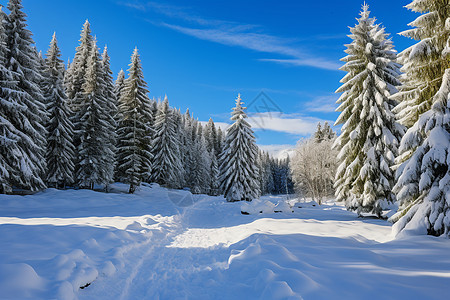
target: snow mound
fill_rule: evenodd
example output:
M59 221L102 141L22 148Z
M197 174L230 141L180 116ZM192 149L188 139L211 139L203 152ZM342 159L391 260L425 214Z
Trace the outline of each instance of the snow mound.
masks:
M241 206L241 212L244 214L250 214L269 213L273 213L275 205L275 204L267 200L255 199L253 201L249 202L244 202Z

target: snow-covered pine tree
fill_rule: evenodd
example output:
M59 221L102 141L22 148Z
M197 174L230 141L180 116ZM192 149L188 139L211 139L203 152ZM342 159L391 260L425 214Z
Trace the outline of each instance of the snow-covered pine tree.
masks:
M180 142L180 149L182 164L184 172L184 178L183 182L186 187L191 187L192 185L190 181L191 177L192 155L192 149L193 145L192 138L192 119L189 112L188 108L183 116L183 132L184 134L182 139Z
M118 104L119 98L120 100L122 90L123 90L125 78L125 73L122 68L118 74L117 78L114 85L114 93L117 103L117 113L115 116L116 125L118 126L119 121L121 118L121 117L119 113Z
M11 93L15 94L19 91L13 91L14 84L11 72L6 67L6 59L9 55L7 45L7 38L5 26L8 18L0 5L0 194L11 192L13 183L10 176L15 170L14 161L9 161L8 157L13 157L18 145L19 136L17 134L17 130L11 122L10 119L13 115L13 111L17 109L11 100L15 98Z
M420 41L400 54L400 58L405 64L402 70L406 74L400 78L405 83L400 92L394 97L402 101L398 107L398 117L402 123L410 127L402 140L398 157L397 182L394 189L400 205L399 212L390 219L397 222L394 226L394 233L409 229L422 231L432 235L449 235L450 224L449 219L449 174L449 132L450 116L449 118L450 52L450 7L447 1L425 0L412 2L406 7L416 12L424 13L409 25L417 27L400 33Z
M205 127L205 129L204 134L206 142L206 146L208 151L211 152L212 150L217 151L217 133L215 125L211 117Z
M220 175L221 188L228 202L245 200L250 201L260 196L259 181L259 172L257 164L258 147L256 146L254 134L249 123L245 120L247 116L245 112L246 108L242 106L243 103L239 94L236 100L236 105L233 109L231 120L234 122L227 130L223 151L221 155Z
M105 182L112 182L115 166L116 141L117 137L116 131L117 129L116 117L118 112L117 103L118 99L116 97L115 90L110 63L110 58L107 51L107 47L105 45L101 58L101 74L104 86L101 88L103 92L105 100L103 109L104 113L103 116L108 124L107 128L104 128L109 138L109 142L106 143L107 151L105 151L103 177L105 178Z
M175 122L172 111L169 106L167 95L164 100L160 105L155 119L153 140L152 141L152 152L153 156L152 165L153 169L152 176L152 181L170 188L180 188L182 183L183 182L179 182L180 176L179 172L182 170L179 148L179 141L176 132L177 125Z
M403 129L396 121L394 115L391 111L395 106L395 102L389 99L399 83L397 78L399 73L395 58L392 41L387 39L388 35L380 25L375 24L375 18L369 18L368 5L364 5L356 26L350 29L353 42L347 46L347 56L342 59L346 64L340 69L348 72L341 81L343 85L335 92L343 93L337 102L341 105L336 110L341 112L335 125L343 124L341 135L337 138L335 145L340 151L338 158L340 164L336 173L336 179L335 184L337 201L344 201L348 210L355 210L359 214L366 212L373 213L380 217L383 204L387 202L393 202L395 198L392 189L394 182L394 174L390 168L393 164Z
M139 186L141 182L149 177L151 168L151 162L152 156L150 146L151 142L150 125L152 114L150 106L150 100L148 96L147 84L144 79L141 63L137 49L135 49L132 56L128 72L130 76L124 81L119 100L119 111L120 119L118 125L117 168L116 172L120 181L130 184L129 193L134 193L135 189Z
M450 23L449 19L450 11L450 6L448 0L416 0L405 6L412 11L424 14L409 24L413 28L399 33L404 36L417 40L419 42L399 53L398 60L403 66L400 70L404 73L399 77L402 84L399 88L399 93L394 94L392 98L399 101L399 105L394 110L400 123L404 125L408 128L412 127L422 113L430 109L433 98L441 86L443 75L446 69L450 68L450 60L448 55L442 55L450 34Z
M46 179L48 186L59 188L65 188L65 186L74 182L74 147L72 143L73 131L73 126L69 117L71 113L67 105L67 97L64 90L63 73L64 75L64 66L63 62L60 58L61 54L57 44L56 34L53 34L49 49L46 55L45 64L46 68L45 71L47 75L45 91L45 95L49 117L49 121L47 125L47 149L46 153L47 167L47 175Z
M390 219L395 222L393 229L396 234L403 230L419 230L435 236L445 235L450 238L450 104L450 68L448 68L443 77L441 88L433 98L431 109L420 116L418 121L407 132L401 142L400 151L404 152L414 150L413 154L397 169L400 175L394 189L400 202L400 211ZM418 144L417 135L423 136L423 142ZM450 46L448 52L450 56Z
M221 128L219 127L218 126L217 133L217 141L215 147L216 154L219 162L220 159L220 156L222 152L223 148L224 140L223 132Z
M321 124L320 121L317 125L316 132L315 130L314 137L315 141L318 143L322 142L324 138L324 133L323 133Z
M11 77L9 83L2 83L2 97L5 102L1 105L7 109L5 126L3 128L7 133L2 133L9 145L2 150L2 154L7 166L14 167L8 174L10 184L16 187L35 191L45 187L43 179L46 167L45 161L46 131L44 126L47 117L45 112L44 97L37 82L42 80L39 68L39 64L30 31L26 27L26 15L23 11L21 0L10 0L8 4L9 16L5 18L3 24L7 39L4 66L7 71L3 74Z
M72 112L72 116L71 117L74 128L74 132L73 143L75 147L75 156L78 157L78 153L81 135L82 134L81 129L82 125L79 112L83 104L85 97L83 87L85 81L87 68L88 68L88 61L92 51L93 45L93 38L91 34L90 24L87 19L83 26L80 36L79 45L76 49L76 52L73 60L66 72L65 77L65 82L66 94L68 98L68 103L69 107ZM75 172L77 173L79 167L77 163L75 165Z
M219 173L219 168L217 158L217 156L214 149L213 148L210 154L210 162L209 181L209 192L208 194L212 196L217 196L220 194Z
M78 161L79 168L76 173L76 179L81 187L93 189L95 184L107 185L112 182L113 174L113 162L108 159L114 156L110 153L111 149L110 127L108 105L104 93L105 84L103 80L103 70L95 40L92 46L92 50L87 63L87 67L83 85L83 100L80 105L76 115L79 120L80 127L79 131L80 137L80 143L78 147Z
M198 127L197 139L193 143L191 163L190 170L190 180L189 180L191 192L195 194L205 193L209 193L210 183L210 171L211 165L210 154L206 148L206 142L201 130L202 126L199 123L197 129Z
M323 135L324 139L332 140L333 139L336 137L336 133L332 130L331 126L325 120L322 130Z
M264 162L266 170L265 171L266 181L265 179L266 185L265 195L266 194L268 194L273 193L274 189L274 180L272 170L271 160L269 155L266 151L265 155Z

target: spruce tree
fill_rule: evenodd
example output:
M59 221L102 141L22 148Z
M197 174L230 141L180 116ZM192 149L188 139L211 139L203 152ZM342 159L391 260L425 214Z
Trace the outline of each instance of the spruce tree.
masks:
M14 157L14 152L17 151L18 141L20 138L17 130L12 123L10 119L14 112L17 108L12 101L18 92L13 90L14 86L14 82L12 80L12 75L10 70L6 68L6 60L9 55L9 51L7 47L6 23L8 17L2 10L2 6L0 6L0 193L11 193L13 183L10 175L15 171L14 160L9 160L8 157Z
M215 125L211 117L205 127L205 132L204 132L206 143L207 150L210 152L213 150L216 152L218 150L217 141L217 133Z
M398 107L398 117L402 123L410 127L400 143L397 174L398 180L394 188L400 205L398 213L392 217L390 221L399 221L393 226L396 233L405 230L423 230L432 235L449 235L450 224L449 219L450 211L449 206L450 184L449 157L450 125L449 99L450 87L450 24L449 19L450 7L446 1L412 1L407 8L424 14L411 23L415 27L400 34L419 40L419 42L400 53L400 59L406 63L402 70L406 74L400 79L404 82L404 86L395 98L402 101Z
M80 143L78 147L78 161L79 168L76 173L78 182L81 187L93 189L95 184L107 185L112 182L113 161L109 160L112 156L110 152L111 148L110 129L108 105L104 93L104 89L103 70L95 40L92 46L92 50L87 63L88 67L83 82L83 99L76 114L79 121L80 127L79 131L80 137Z
M258 197L260 193L258 181L259 171L257 165L257 161L258 149L256 145L254 135L250 125L246 120L247 116L245 112L246 108L242 106L243 103L239 94L236 100L236 105L233 109L231 120L234 122L227 130L222 154L221 155L221 163L220 167L221 173L220 180L221 184L221 188L228 202L245 200L250 201Z
M72 143L73 131L73 126L69 117L71 113L67 105L67 98L64 89L63 75L64 73L64 64L60 58L61 54L57 44L56 35L54 34L48 51L46 55L45 64L47 77L45 91L45 96L47 104L47 110L49 114L49 121L47 125L47 129L48 133L47 138L47 145L46 158L48 167L46 180L48 185L58 188L64 188L66 185L74 182L74 147Z
M208 194L212 196L218 196L220 193L219 172L219 168L217 158L217 156L214 149L213 148L210 154L210 167L208 181L209 179L209 192Z
M182 168L179 149L179 141L176 132L177 125L173 116L173 113L169 106L167 95L164 100L160 105L155 119L154 130L154 134L152 144L152 152L153 156L152 165L153 169L152 176L152 180L157 183L172 188L177 188L181 187L180 176L180 172Z
M444 74L441 88L433 98L431 109L420 116L418 121L407 132L402 140L400 151L407 151L414 147L415 149L411 156L397 169L400 175L394 189L397 193L400 205L400 211L390 219L397 222L394 226L395 234L405 229L426 229L428 234L437 236L444 235L450 238L450 206L449 202L450 186L450 67ZM424 140L417 145L417 135L421 135Z
M392 96L401 103L394 109L401 124L409 128L413 126L421 114L430 109L433 98L441 86L443 76L446 69L450 68L450 60L444 52L449 36L449 21L450 9L448 1L442 0L426 0L418 1L416 0L405 6L413 12L424 13L408 25L415 27L399 34L419 41L401 52L398 57L399 62L403 64L401 71L403 72L400 78L402 84L399 88L399 93Z
M337 170L335 184L337 201L344 201L347 209L356 211L359 215L363 212L373 213L380 217L384 204L395 201L395 197L392 191L394 180L394 174L390 167L393 165L399 143L403 130L401 126L397 124L392 110L396 103L389 99L390 94L396 91L398 71L398 66L395 62L395 54L391 40L388 40L383 28L375 23L375 19L369 17L368 5L364 5L356 26L350 29L353 42L347 46L347 56L342 59L346 64L340 69L348 72L341 81L343 85L335 92L343 93L337 102L341 105L336 110L341 112L335 125L343 124L341 134L334 144L340 151L338 158L340 164Z
M116 125L118 126L118 124L121 118L119 108L118 110L119 103L118 103L121 96L122 91L124 86L125 76L125 72L121 69L118 74L117 78L114 84L114 95L117 102L117 112L115 116Z
M317 126L316 130L314 134L315 141L318 143L322 142L324 138L324 133L322 129L321 123L319 122Z
M93 46L93 38L91 34L90 24L87 19L83 26L81 33L78 47L76 48L76 52L73 60L66 72L65 77L65 82L66 94L68 98L68 104L72 114L71 118L74 128L74 132L73 143L75 147L75 156L78 157L78 153L81 140L81 129L83 125L80 117L80 113L85 97L83 87L85 81L87 69ZM76 173L78 172L79 164L75 164Z
M117 124L116 119L118 110L117 107L117 101L110 63L110 58L107 51L106 45L101 57L101 66L100 70L103 84L102 89L105 100L103 107L104 114L103 115L108 125L104 130L106 131L106 135L109 137L106 143L106 150L104 154L104 168L102 177L105 178L105 182L111 183L113 180L115 165L116 141L117 136L116 132L117 128Z
M128 72L129 74L128 78L124 81L119 100L119 112L120 118L118 126L117 168L118 179L130 185L129 193L133 193L143 180L145 180L150 174L152 156L150 146L151 141L149 127L152 117L152 113L150 107L150 100L148 96L147 84L144 79L141 63L137 49L135 49L131 59Z
M210 183L210 169L211 165L210 154L206 148L206 143L204 138L200 130L198 132L197 139L193 143L190 173L190 188L193 194L209 193ZM200 123L198 129L202 128Z
M44 126L47 117L45 112L44 97L37 82L41 80L40 68L30 31L26 27L26 14L22 11L23 7L20 0L10 0L8 4L9 16L3 20L3 24L7 39L5 44L6 50L4 61L4 66L7 71L3 75L10 76L9 83L1 83L7 86L7 90L2 89L2 98L6 101L1 105L8 110L3 113L6 117L3 127L6 134L5 142L10 145L2 147L2 159L6 161L7 168L14 167L8 172L9 182L5 188L9 189L13 186L34 191L45 187L43 179L46 167L45 163L46 131Z

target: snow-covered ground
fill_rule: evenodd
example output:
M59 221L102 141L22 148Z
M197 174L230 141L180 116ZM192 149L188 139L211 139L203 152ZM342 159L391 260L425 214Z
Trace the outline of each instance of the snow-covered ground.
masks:
M144 186L134 195L125 194L127 186L115 184L113 193L103 193L85 190L60 191L52 189L30 196L0 196L0 299L302 299L448 299L448 288L450 284L450 243L449 239L426 236L406 236L396 240L392 237L390 224L385 221L373 219L358 219L356 215L331 202L320 207L307 203L296 203L292 213L287 204L273 205L284 201L283 197L263 197L260 203L226 203L223 198L193 195L186 191L173 191L154 186ZM248 215L241 214L241 208L256 213ZM285 210L279 214L273 210Z

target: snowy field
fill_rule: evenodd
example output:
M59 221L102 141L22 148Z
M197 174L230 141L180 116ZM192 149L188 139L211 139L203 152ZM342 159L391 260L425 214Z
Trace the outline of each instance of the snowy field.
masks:
M262 203L226 203L223 198L193 195L186 191L172 191L161 188L144 186L134 195L125 194L127 186L115 184L113 193L106 194L87 190L73 191L60 191L52 189L30 196L0 196L0 299L264 299L448 299L450 282L450 243L449 239L426 236L407 236L393 240L390 224L385 221L373 219L358 219L356 215L333 203L319 207L308 203L298 203L290 210L282 197L263 197ZM241 207L256 214L241 215ZM284 210L280 214L273 210Z

